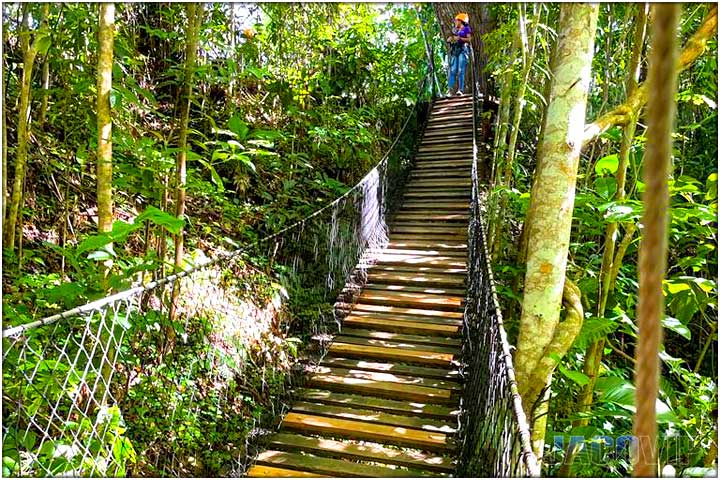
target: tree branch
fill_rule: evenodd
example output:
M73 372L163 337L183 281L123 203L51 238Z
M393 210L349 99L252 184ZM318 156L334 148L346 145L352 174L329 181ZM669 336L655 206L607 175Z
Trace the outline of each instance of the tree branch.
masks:
M639 111L647 101L647 88L645 82L640 85L626 102L600 117L590 124L586 124L583 139L583 147L614 126L622 126L631 121L633 113ZM718 6L714 5L700 27L684 46L679 56L677 67L678 74L691 66L704 52L707 41L716 35L718 20Z

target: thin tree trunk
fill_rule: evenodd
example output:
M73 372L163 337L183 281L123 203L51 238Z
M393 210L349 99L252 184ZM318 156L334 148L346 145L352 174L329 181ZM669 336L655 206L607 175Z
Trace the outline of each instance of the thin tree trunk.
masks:
M183 218L185 213L186 183L187 141L190 106L199 37L199 32L203 14L203 4L187 3L186 8L188 22L186 30L187 40L185 54L184 76L180 99L180 114L178 147L179 151L177 158L176 167L175 215L179 218ZM174 264L177 271L182 267L184 247L184 232L182 231L174 237L175 249ZM169 316L171 323L176 319L180 289L180 285L177 280L173 288ZM174 328L170 325L168 332L166 351L173 347L175 335Z
M38 122L41 127L45 125L46 120L46 116L48 107L49 85L49 58L46 57L43 63L42 80L42 85L43 93L40 107L39 116Z
M3 229L5 237L5 246L13 251L15 245L16 231L19 211L22 207L23 189L28 154L29 132L30 127L31 87L32 70L38 51L38 41L30 42L29 17L29 5L23 5L24 11L20 36L20 43L23 56L23 69L19 102L20 106L18 115L17 144L14 180L8 215Z
M549 377L556 365L546 362L551 353L562 357L566 351L559 351L553 347L563 337L562 346L569 347L574 339L573 333L560 324L560 312L564 291L568 287L565 275L570 236L577 170L582 140L586 101L589 87L595 30L598 13L598 4L567 3L561 5L556 67L554 71L547 116L547 126L538 159L534 190L529 209L532 223L527 225L529 244L534 246L528 253L518 344L515 358L518 387L526 411L530 417L540 394L535 379Z
M2 83L2 148L2 216L0 220L5 226L7 199L7 132L6 109L6 105L7 101L6 96L6 91L7 79L5 72L7 71L6 52L3 52L2 59L2 76L3 74ZM3 45L5 45L9 37L7 24L3 23Z
M98 41L97 82L97 129L98 133L96 177L97 181L98 233L108 232L112 230L113 216L112 187L112 121L110 99L112 84L113 50L114 46L114 3L104 3L99 6ZM114 336L114 317L103 327L101 322L99 326L100 330L98 337L106 350L106 357L102 359L102 376L106 385L109 385L113 370L116 351ZM103 287L107 292L111 262L106 262L103 268ZM101 406L105 400L104 392L96 399Z
M98 33L99 43L97 77L97 124L98 136L96 177L97 175L98 233L108 232L112 229L113 215L112 186L112 123L110 99L112 84L113 51L114 39L114 3L102 3L100 7L99 28Z
M596 315L600 318L604 317L607 301L612 291L611 284L612 272L616 264L618 269L623 257L617 258L615 250L615 245L618 227L617 222L611 222L606 225L603 257L599 277L600 290L598 299ZM600 364L602 359L605 343L604 337L593 342L586 353L583 370L590 380L583 388L578 397L576 410L581 413L588 410L591 404ZM635 25L634 43L626 80L626 89L629 98L636 92L639 75L639 67L644 44L647 19L645 4L639 4ZM630 122L624 127L619 156L619 163L616 175L617 188L614 198L615 202L621 202L625 197L626 173L638 118L640 111L635 111ZM574 423L577 425L588 425L588 419L581 419ZM571 457L577 452L572 452Z

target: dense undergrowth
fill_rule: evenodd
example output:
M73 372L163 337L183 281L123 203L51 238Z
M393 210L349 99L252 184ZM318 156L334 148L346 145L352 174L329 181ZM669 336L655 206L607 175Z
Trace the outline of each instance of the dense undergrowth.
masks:
M183 219L174 217L175 160L178 154L178 104L182 79L186 8L180 4L117 4L112 93L114 222L111 233L97 234L95 85L98 9L92 4L34 5L3 4L5 103L8 169L13 175L23 54L22 21L27 14L34 39L43 37L42 17L48 22L47 39L32 78L31 129L22 214L16 248L3 250L3 328L20 325L172 273L173 237L184 228L186 244L183 269L288 227L347 191L381 158L412 110L424 72L425 55L417 14L430 18L433 10L402 5L324 4L208 5L200 33L200 48L190 110L186 211ZM231 474L248 452L247 438L258 426L271 426L281 409L300 351L307 349L321 319L331 315L333 297L325 286L322 243L312 254L321 261L316 271L295 279L290 265L270 263L267 249L224 262L183 280L177 316L171 321L166 313L171 284L142 296L143 308L112 328L119 345L111 393L118 405L109 410L92 401L85 390L102 381L101 366L80 361L85 334L76 321L30 332L21 339L29 348L21 351L4 342L4 400L3 469L4 475L73 474L152 476L214 476ZM61 406L70 401L81 409L69 414L72 429L54 424L58 439L47 443L16 414L47 394ZM36 396L12 367L24 373L49 371ZM41 354L45 343L63 352L51 366ZM53 418L52 404L35 409L34 416ZM49 71L48 87L43 87L42 69ZM91 315L86 332L99 320ZM106 433L96 439L99 424Z

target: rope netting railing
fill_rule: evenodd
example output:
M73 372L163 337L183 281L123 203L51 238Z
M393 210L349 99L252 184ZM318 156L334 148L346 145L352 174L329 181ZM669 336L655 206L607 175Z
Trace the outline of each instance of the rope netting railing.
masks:
M458 442L461 446L458 462L458 477L515 477L540 475L537 460L531 449L529 429L516 385L510 347L504 327L495 288L487 245L486 231L482 214L482 198L479 180L479 160L483 129L481 122L484 98L479 94L478 74L475 67L474 54L471 50L471 67L473 92L473 129L472 196L469 219L468 240L468 278L463 332L462 369L464 385Z
M3 475L8 476L217 476L241 473L252 457L257 439L274 427L285 410L293 387L302 382L300 357L317 358L327 335L337 330L344 310L332 306L341 292L349 302L364 282L364 269L389 239L386 220L400 200L427 111L427 75L419 87L418 101L407 116L403 128L382 160L358 183L337 200L283 230L243 248L218 254L209 259L200 250L187 256L184 270L51 317L3 330ZM181 289L174 319L168 317L174 288Z

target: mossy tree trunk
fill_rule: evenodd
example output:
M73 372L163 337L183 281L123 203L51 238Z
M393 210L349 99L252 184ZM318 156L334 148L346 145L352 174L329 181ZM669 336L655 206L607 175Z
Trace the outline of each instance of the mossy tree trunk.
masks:
M19 213L22 207L23 189L28 153L31 113L31 86L32 72L37 55L47 48L49 39L47 29L47 15L43 17L39 28L35 34L31 43L31 33L29 25L30 13L30 4L25 4L20 35L20 45L23 56L23 69L19 99L19 108L17 128L17 143L14 179L8 214L3 226L4 244L7 248L14 250ZM43 12L48 12L46 7Z
M576 321L570 325L560 321L560 312L564 289L568 287L565 276L575 193L576 176L585 120L586 103L590 80L592 57L598 12L598 5L573 3L561 5L556 61L551 88L543 140L538 155L538 163L528 215L532 224L527 225L529 249L527 259L519 337L515 361L518 385L525 409L531 419L537 402L546 383L557 363L553 358L562 357L573 342L579 328ZM533 431L534 438L542 438L541 432Z
M114 3L102 3L99 8L98 45L99 43L97 70L97 162L96 170L97 186L98 221L98 233L109 232L112 228L113 217L112 164L112 122L110 98L112 87L113 50L114 46Z

